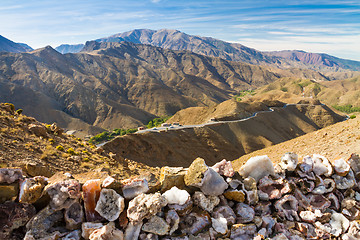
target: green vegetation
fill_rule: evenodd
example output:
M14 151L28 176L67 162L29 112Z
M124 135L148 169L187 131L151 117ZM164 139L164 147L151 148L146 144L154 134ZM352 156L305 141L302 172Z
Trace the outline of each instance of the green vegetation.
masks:
M301 90L305 89L303 88L311 84L311 81L304 81L306 82L302 82L297 84L301 89Z
M108 141L116 137L117 136L122 136L130 133L134 133L138 130L135 128L131 128L133 129L115 129L111 132L105 131L101 133L90 138L89 142L93 144L97 144L102 142L104 141Z
M16 110L16 112L19 116L23 111L23 109L20 109Z
M76 154L73 148L69 148L67 151L67 153L72 154L70 155L75 155Z
M288 90L289 89L285 87L281 87L280 90L284 92L287 92Z
M350 115L350 119L353 119L357 117L354 115Z
M237 94L234 96L232 97L237 101L241 101L243 96L244 98L247 95L251 95L251 96L255 95L255 91L253 90L245 90L241 91Z
M59 145L55 148L60 151L64 151L64 147L61 145Z
M317 94L320 93L321 89L320 85L316 83L313 88L313 92L315 96L319 95Z
M147 125L146 126L147 128L151 128L159 126L163 123L164 123L172 116L168 116L164 117L156 118L154 119L149 121Z
M333 107L338 110L346 113L360 112L360 107L353 107L353 106L349 104L347 105L340 106L338 105L334 105Z

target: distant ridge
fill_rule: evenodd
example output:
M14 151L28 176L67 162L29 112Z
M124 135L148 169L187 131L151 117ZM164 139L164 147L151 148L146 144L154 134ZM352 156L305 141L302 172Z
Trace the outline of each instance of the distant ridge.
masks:
M55 48L55 50L63 54L70 53L76 53L81 51L84 46L84 44L79 44L73 45L67 44L63 44Z
M0 35L0 52L15 52L15 53L32 51L33 49L29 46L27 44L21 43L16 43Z
M327 54L309 53L302 51L293 51L263 52L250 48L238 43L231 43L213 38L190 35L177 30L165 29L156 30L144 29L136 29L131 31L120 33L107 37L94 40L100 42L121 42L125 41L140 44L147 44L167 49L178 50L186 50L207 56L215 57L219 57L226 60L243 62L251 64L262 65L268 65L281 68L296 68L311 69L324 72L351 71L360 71L360 62L338 58Z

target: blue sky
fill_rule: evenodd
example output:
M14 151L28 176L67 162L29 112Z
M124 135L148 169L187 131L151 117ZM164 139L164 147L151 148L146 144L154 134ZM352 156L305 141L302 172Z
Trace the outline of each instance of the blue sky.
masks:
M222 0L190 0L75 0L1 0L0 11L0 34L16 42L24 42L35 48L42 47L48 45L55 47L63 43L75 44L139 28L159 29L166 28L179 30L192 35L208 36L231 42L237 42L261 50L273 50L296 49L312 52L322 52L348 59L360 60L360 0L314 0L310 1L286 0Z

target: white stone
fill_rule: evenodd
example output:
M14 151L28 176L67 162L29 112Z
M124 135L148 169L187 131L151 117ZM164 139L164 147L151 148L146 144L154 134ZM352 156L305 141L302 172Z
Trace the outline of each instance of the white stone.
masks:
M316 175L324 175L328 177L332 174L333 170L331 165L327 158L318 154L313 154L312 158L313 162L313 170Z
M343 214L333 211L331 218L329 223L331 227L331 234L332 234L337 237L341 234L346 232L350 225L350 223L349 221Z
M212 218L212 226L215 230L217 232L222 234L226 234L228 230L227 226L227 222L226 218L222 217L218 217L220 218Z
M175 186L161 195L166 198L168 202L168 204L175 204L182 205L186 203L189 199L190 198L190 194L185 190L181 190Z
M115 227L115 226L114 222L111 222L104 226L102 228L94 230L90 235L89 238L91 240L122 240L124 239L123 232Z
M99 229L103 227L104 225L101 223L85 222L83 223L82 224L82 237L85 239L89 239L89 237L93 231L96 231L94 230Z
M127 240L134 240L138 239L141 230L142 224L142 222L135 224L131 222L130 222L126 228L125 233L124 239Z
M297 154L288 152L289 153L285 153L281 158L281 162L279 163L280 167L284 170L293 171L296 169L298 162L298 156Z
M204 177L201 184L200 188L203 193L207 195L216 196L223 194L226 188L227 190L228 186L228 185L222 176L211 168L207 168L209 169L204 173Z
M118 218L120 214L124 209L125 205L124 200L124 198L118 194L112 189L102 189L100 193L100 196L95 208L96 211L103 217L109 221L114 221Z
M257 182L262 178L269 175L274 175L275 173L274 167L273 164L268 156L264 155L262 156L258 156L250 158L240 170L239 172L244 178L249 177L249 176L254 178Z

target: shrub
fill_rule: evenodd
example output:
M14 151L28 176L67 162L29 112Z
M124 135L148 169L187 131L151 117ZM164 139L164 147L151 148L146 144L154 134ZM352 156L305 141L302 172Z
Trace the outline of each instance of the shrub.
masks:
M4 105L10 106L11 110L14 111L15 111L15 107L14 104L10 103L4 103Z
M61 145L59 145L55 148L60 151L64 151L64 147Z
M76 154L73 148L69 148L67 151L67 153L72 154L70 155L75 155Z
M333 107L338 110L346 113L360 112L360 107L353 107L353 106L349 104L347 105L340 106L338 105L334 105Z
M19 116L23 111L23 109L20 109L16 110L16 112Z
M289 90L285 87L281 87L280 90L284 92L287 92Z
M350 115L350 119L352 119L356 118L356 115Z
M55 142L55 140L51 138L47 140L51 143L49 144L54 144Z
M166 116L164 117L156 118L152 120L150 120L146 126L147 128L151 128L159 126L163 123L164 123L172 116Z

